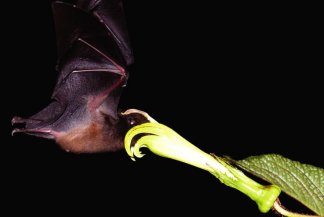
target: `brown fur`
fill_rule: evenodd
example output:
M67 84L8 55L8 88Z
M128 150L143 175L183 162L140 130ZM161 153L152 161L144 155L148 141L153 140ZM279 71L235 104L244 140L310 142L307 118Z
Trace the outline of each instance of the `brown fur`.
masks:
M79 128L75 128L67 132L65 132L61 135L57 137L56 141L61 147L67 151L70 151L76 153L92 153L96 152L115 151L122 147L122 141L117 138L112 138L104 132L104 127L100 124L95 122L91 122L90 124Z

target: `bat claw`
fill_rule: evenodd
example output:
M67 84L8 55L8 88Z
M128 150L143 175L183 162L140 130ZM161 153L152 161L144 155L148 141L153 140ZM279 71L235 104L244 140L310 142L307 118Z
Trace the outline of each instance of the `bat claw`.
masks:
M23 132L23 129L15 128L13 131L12 129L11 136L14 136L15 133L18 133Z
M41 120L33 119L29 118L25 118L17 116L14 116L11 121L11 125L20 124L36 124L41 122Z
M28 134L45 138L53 139L54 138L56 134L52 130L48 129L36 129L20 128L14 128L16 129L12 130L11 135L14 136L14 134L19 133L24 133Z
M18 116L14 116L11 121L11 125L20 124L24 124L29 120ZM11 135L12 136L14 136L14 134L24 132L27 130L24 128L16 128L12 130Z
M23 118L18 116L14 116L16 117L13 117L11 121L11 125L13 125L19 123L26 123L26 119Z

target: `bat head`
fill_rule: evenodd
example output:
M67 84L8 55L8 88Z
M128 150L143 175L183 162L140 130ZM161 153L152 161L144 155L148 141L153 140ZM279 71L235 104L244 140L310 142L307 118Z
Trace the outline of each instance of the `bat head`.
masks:
M115 117L104 112L103 108L98 109L95 111L87 111L83 106L71 113L70 108L63 109L56 103L54 102L40 112L27 119L19 117L15 117L11 120L13 124L25 124L24 128L15 128L12 133L23 133L39 137L50 139L54 139L58 145L65 150L75 153L92 153L116 151L122 149L124 145L123 141L126 133L133 126L143 123L152 121L153 119L149 117L147 113L136 109L130 109L124 112L116 113Z

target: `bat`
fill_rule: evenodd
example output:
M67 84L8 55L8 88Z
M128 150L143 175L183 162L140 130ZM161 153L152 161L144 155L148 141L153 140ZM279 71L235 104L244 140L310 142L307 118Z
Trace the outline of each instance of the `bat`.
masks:
M56 69L58 73L58 78L52 94L51 101L48 106L29 118L13 117L12 125L21 124L25 126L13 129L12 134L23 133L35 136L54 140L62 149L76 153L88 153L118 151L123 147L123 139L128 129L136 124L147 122L148 118L147 113L134 109L130 109L124 112L119 111L118 105L122 90L126 85L129 72L128 68L134 60L126 25L123 7L121 0L71 0L67 1L52 1L52 9L56 34L58 59Z

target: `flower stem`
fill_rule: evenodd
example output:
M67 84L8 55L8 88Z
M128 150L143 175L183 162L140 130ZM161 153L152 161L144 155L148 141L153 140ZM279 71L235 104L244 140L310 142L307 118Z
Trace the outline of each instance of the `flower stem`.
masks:
M284 216L291 217L321 217L318 215L311 215L303 214L292 212L283 207L280 202L278 198L274 203L273 207L273 211L274 210L280 214Z

